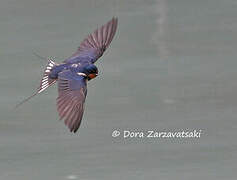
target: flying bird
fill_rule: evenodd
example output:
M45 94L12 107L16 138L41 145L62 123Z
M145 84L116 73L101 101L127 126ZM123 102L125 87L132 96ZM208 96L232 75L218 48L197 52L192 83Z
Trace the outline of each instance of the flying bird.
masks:
M118 19L114 17L111 20L87 36L81 43L78 49L73 55L62 62L58 64L51 59L47 60L47 65L44 71L43 77L37 90L34 94L29 97L21 102L15 107L17 107L30 99L36 95L44 91L49 87L57 82L58 86L57 109L59 115L61 120L63 119L65 124L70 130L70 131L75 133L78 129L80 125L83 116L84 108L85 101L87 93L87 82L95 78L98 74L98 69L94 64L103 54L110 44L115 34L117 29Z

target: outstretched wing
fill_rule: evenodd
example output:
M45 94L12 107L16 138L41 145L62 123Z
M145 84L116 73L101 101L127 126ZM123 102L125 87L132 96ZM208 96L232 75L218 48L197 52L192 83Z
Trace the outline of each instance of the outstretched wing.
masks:
M69 58L64 61L64 63L74 63L79 62L84 60L89 61L92 63L96 62L97 59L102 56L105 50L107 49L111 42L116 32L118 20L117 18L112 18L111 20L101 27L94 31L94 33L89 34L81 43L76 53L74 54Z
M86 81L84 77L70 71L71 70L67 70L60 73L59 72L58 81L58 93L57 104L57 108L60 118L60 119L64 119L64 122L66 126L70 129L70 131L75 133L78 129L80 125L84 110L84 105L87 92Z

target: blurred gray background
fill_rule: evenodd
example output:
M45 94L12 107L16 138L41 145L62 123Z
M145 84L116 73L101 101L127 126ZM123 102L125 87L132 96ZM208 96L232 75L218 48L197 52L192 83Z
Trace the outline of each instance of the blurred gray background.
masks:
M237 122L237 60L237 1L230 0L90 0L0 0L0 7L0 109L0 180L38 180L47 179L58 180L69 179L92 180L141 180L148 179L171 180L198 180L202 179L235 180L237 175ZM14 111L14 106L37 88L46 62L33 55L33 51L45 57L55 57L56 62L60 62L72 54L86 35L112 18L112 16L117 16L119 20L118 31L110 47L97 63L101 75L88 84L88 94L83 122L77 134L71 134L58 117L56 107L57 88L53 87ZM203 133L199 139L192 138L188 139L132 139L114 138L110 135L114 129L122 130L144 130L171 131L201 129Z

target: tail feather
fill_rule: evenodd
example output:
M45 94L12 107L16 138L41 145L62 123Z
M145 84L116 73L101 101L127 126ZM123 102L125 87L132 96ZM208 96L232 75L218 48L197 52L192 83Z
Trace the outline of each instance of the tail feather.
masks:
M44 71L43 78L41 80L40 85L35 93L34 93L30 96L19 103L15 106L17 108L18 107L29 100L36 95L42 92L52 85L56 82L56 79L53 79L49 78L49 75L52 69L55 65L57 65L56 63L49 59L46 67Z
M38 93L41 93L42 92L50 86L56 82L56 80L55 79L51 79L50 80L49 75L52 69L56 64L56 63L51 60L49 60L44 72L44 74L39 87L38 89Z

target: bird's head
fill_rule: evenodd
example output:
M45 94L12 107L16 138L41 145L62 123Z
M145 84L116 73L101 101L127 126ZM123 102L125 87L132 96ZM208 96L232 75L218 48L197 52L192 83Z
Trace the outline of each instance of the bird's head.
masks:
M90 80L95 78L98 74L98 70L96 66L92 64L89 65L84 68L84 72L87 76L87 79Z

